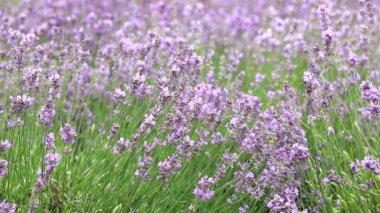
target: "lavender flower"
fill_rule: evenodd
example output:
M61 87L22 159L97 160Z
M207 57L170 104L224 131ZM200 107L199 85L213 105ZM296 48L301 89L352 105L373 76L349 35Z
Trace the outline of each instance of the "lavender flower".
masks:
M360 108L359 111L364 118L370 120L374 119L375 120L376 120L380 118L380 105L371 105L369 106Z
M52 133L48 133L44 138L43 142L46 150L54 150L56 148L55 143L55 138L54 133L50 132Z
M116 88L113 94L113 99L114 99L116 103L121 103L125 100L126 94L126 92L120 89L121 88Z
M292 148L294 149L292 150L295 157L296 157L300 160L302 161L307 159L309 156L309 152L308 147L302 144L301 144L298 143L294 144Z
M333 127L328 127L328 133L326 134L330 135L335 134L335 131Z
M244 205L240 207L239 208L239 213L246 213L248 211L249 207L248 205Z
M380 174L380 164L371 156L366 156L361 162L361 163L366 170L371 172L375 174Z
M215 133L214 132L212 136L211 137L211 144L216 145L220 144L223 140L223 135L219 132Z
M171 175L175 175L176 174L176 170L180 169L182 167L180 158L176 155L171 155L164 160L166 161L160 162L158 163L159 171L158 179L162 179L166 182L168 177Z
M76 130L70 125L71 124L66 123L60 128L60 134L61 138L64 143L73 143L77 142L75 140L77 136Z
M120 154L130 147L131 144L129 140L125 140L124 138L120 138L113 150L113 153L116 154Z
M35 184L34 194L35 193L36 194L40 192L44 186L47 186L49 182L54 170L58 165L61 155L57 153L47 153L44 160L45 168L43 171L39 170L38 173L39 176Z
M11 145L12 144L8 141L10 140L3 140L5 141L0 141L0 155L3 151L4 152L9 149L10 149Z
M56 74L52 74L49 78L49 83L50 85L49 90L49 94L50 98L55 99L60 98L60 90L59 92L60 86L60 81L61 77L59 73L54 73Z
M352 172L356 174L357 172L358 174L360 170L359 165L360 167L360 162L356 161L352 162L351 161L350 165Z
M191 140L189 136L186 136L184 140L177 146L178 153L183 156L184 156L189 159L194 153L196 149L195 144L196 143L192 140Z
M0 177L1 177L5 176L8 172L8 161L0 159Z
M49 99L46 104L42 107L40 112L38 115L38 119L41 123L45 124L46 127L50 127L53 126L53 122L52 121L54 118L56 113L55 110L55 105L53 100Z
M360 85L361 94L363 99L369 101L370 101L373 103L377 103L380 99L380 93L377 88L374 87L372 83L367 81L363 81Z
M44 161L44 169L38 169L38 177L34 186L32 197L31 197L29 205L29 211L34 212L38 207L39 202L37 196L41 193L43 188L47 186L48 186L49 183L52 175L55 169L58 165L61 155L57 153L52 153L48 152L45 156Z
M119 131L120 127L121 126L117 123L114 123L111 128L108 138L111 139L113 139Z
M12 203L7 202L7 200L3 200L0 204L0 212L3 213L15 213L16 211L17 205Z
M17 96L15 97L11 96L10 98L11 102L10 104L12 113L15 114L19 115L26 111L35 103L35 99L26 95L22 95L24 96Z
M18 117L16 121L12 120L8 120L7 125L8 128L12 128L18 126L22 126L24 125L24 121L19 118Z
M136 73L134 77L133 75L133 92L135 96L138 100L142 100L143 99L145 95L147 95L151 94L153 88L145 83L146 79L146 75L138 73Z
M306 87L308 93L311 93L319 84L317 80L314 75L310 72L305 72L303 77L303 81Z
M214 195L214 191L213 191L210 189L211 185L215 183L214 179L207 176L203 177L198 181L197 187L193 190L193 194L200 200L205 201L211 199Z
M40 86L39 79L40 81L39 73L41 72L37 69L31 69L27 70L22 77L24 87L28 88L29 89L38 90Z
M289 200L285 197L283 197L277 194L275 194L272 200L269 201L267 205L269 209L270 209L275 212L298 212L298 209L294 200Z
M149 179L150 175L149 171L148 171L153 161L153 158L149 156L147 156L143 158L139 157L138 160L138 167L140 168L135 171L135 175L140 177L144 180L145 180Z

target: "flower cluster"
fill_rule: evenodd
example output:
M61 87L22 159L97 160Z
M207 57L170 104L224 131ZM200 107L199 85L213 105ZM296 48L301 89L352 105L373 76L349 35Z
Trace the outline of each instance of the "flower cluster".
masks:
M210 186L215 182L214 179L206 176L204 177L203 177L199 180L196 188L194 189L193 194L199 199L205 201L211 199L214 195L214 190L213 192L210 188Z
M9 172L8 171L9 164L7 160L0 159L0 177L6 176L5 175ZM11 142L10 144L9 140L2 140L4 141L0 141L0 155L6 151L11 148Z
M60 134L61 138L64 143L75 143L76 141L77 134L76 131L70 124L66 123L60 128Z
M17 205L12 203L7 202L7 200L3 200L0 204L0 212L9 213L15 213L16 211Z
M359 109L359 110L363 115L365 118L377 120L380 118L380 92L372 83L367 81L363 81L360 85L361 94L362 98L370 103L370 105Z
M380 163L371 156L367 156L363 159L364 160L351 162L350 166L353 173L357 173L359 172L361 167L365 169L367 171L373 173L377 175L380 174Z
M1 177L5 176L8 172L8 165L9 165L8 161L4 160L1 160L0 158L0 177Z
M35 103L35 99L29 96L25 95L21 96L12 97L14 96L12 96L10 97L11 103L10 105L12 113L17 115L21 114L27 110Z
M165 161L161 162L158 163L159 171L158 179L162 179L167 183L170 175L174 175L176 174L176 170L180 169L182 167L181 160L177 155L173 155L166 158Z

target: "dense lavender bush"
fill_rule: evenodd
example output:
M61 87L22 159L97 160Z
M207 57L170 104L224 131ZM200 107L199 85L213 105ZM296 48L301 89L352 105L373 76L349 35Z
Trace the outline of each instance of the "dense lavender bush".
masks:
M380 210L380 124L380 37L379 2L374 0L344 0L340 1L318 0L300 1L252 0L131 0L4 0L0 5L0 213L17 212L376 212Z

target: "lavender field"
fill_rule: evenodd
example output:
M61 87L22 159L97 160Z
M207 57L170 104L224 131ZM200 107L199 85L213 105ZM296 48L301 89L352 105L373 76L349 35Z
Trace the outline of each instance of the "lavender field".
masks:
M0 0L0 213L27 212L104 212L109 213L144 212L227 212L285 212L380 212L380 0L17 0Z

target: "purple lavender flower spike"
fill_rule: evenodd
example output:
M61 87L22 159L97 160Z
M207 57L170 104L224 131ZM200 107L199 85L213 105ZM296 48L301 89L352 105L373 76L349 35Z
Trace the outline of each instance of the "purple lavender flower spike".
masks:
M70 124L66 123L60 128L60 134L61 138L64 143L75 143L76 141L77 134L76 131Z

